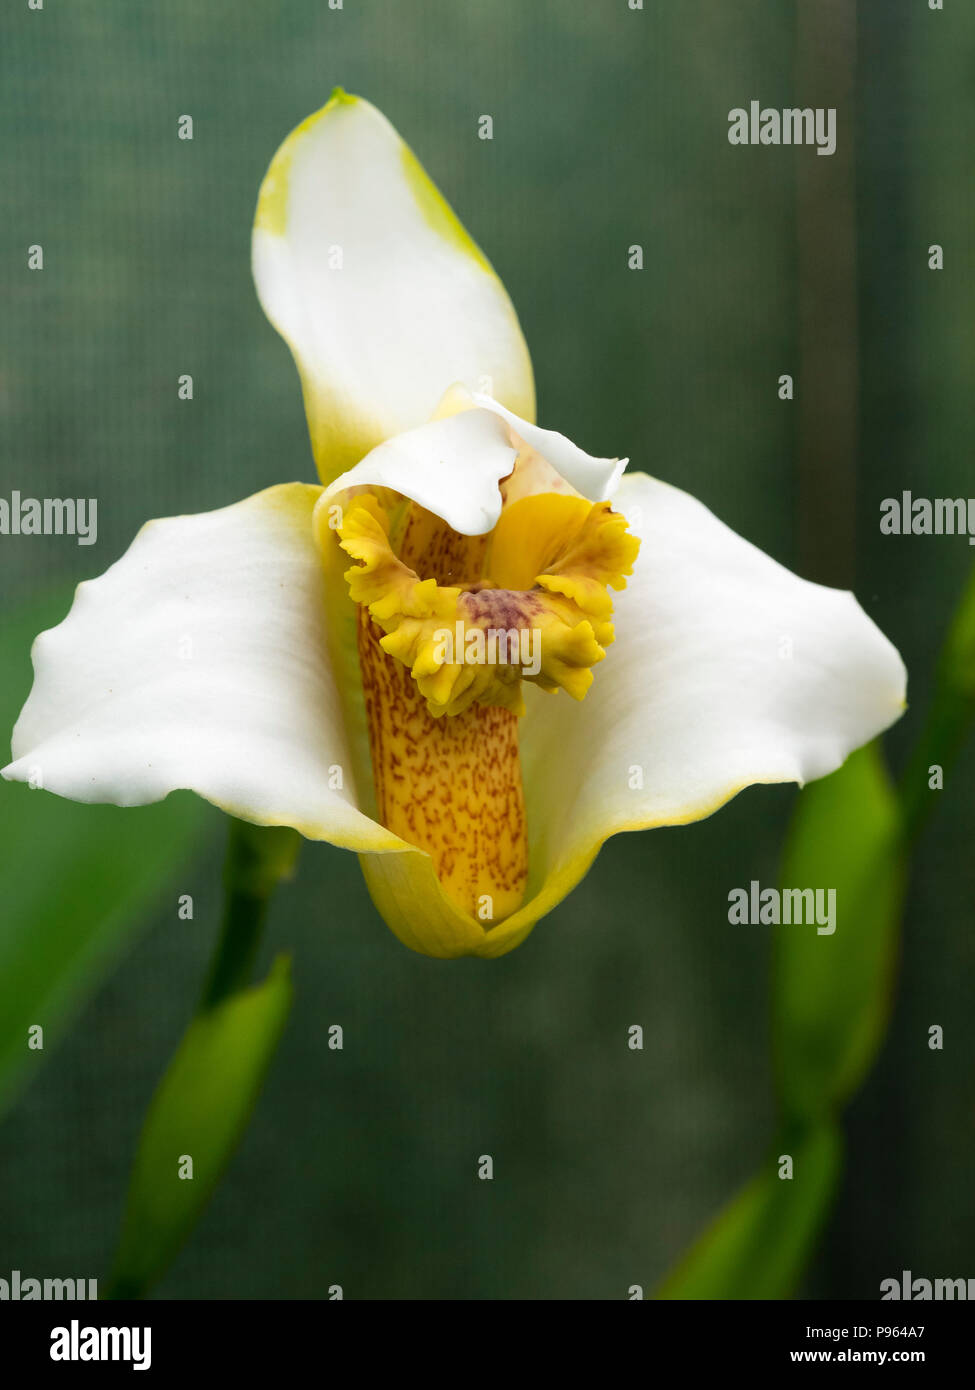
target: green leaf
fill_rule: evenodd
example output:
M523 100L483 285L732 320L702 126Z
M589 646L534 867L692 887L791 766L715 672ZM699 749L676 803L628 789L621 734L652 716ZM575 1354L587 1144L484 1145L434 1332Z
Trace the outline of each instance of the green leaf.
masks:
M941 795L929 786L929 769L936 764L946 771L954 761L968 734L975 716L975 573L973 569L954 612L938 659L930 708L901 783L905 836L912 838L917 835Z
M188 858L208 824L216 825L217 815L188 793L151 807L126 810L113 807L78 805L21 784L0 783L0 877L4 886L4 909L0 919L0 1110L9 1103L119 955L146 920L146 910L179 864ZM11 730L31 685L30 646L37 632L61 620L70 598L64 593L4 617L0 632L0 729ZM28 1028L42 1026L44 1051L28 1048Z
M786 1119L815 1117L844 1103L861 1082L880 1046L889 1013L905 875L899 808L877 743L858 750L837 772L802 791L783 858L782 887L835 890L835 931L821 936L813 925L774 926L772 1008L773 1057L780 1100Z
M841 1149L839 1130L833 1121L822 1121L798 1141L783 1138L763 1168L722 1211L659 1289L657 1297L668 1300L788 1299L796 1288L829 1208L839 1172ZM793 1177L779 1177L779 1155L788 1153L793 1159Z
M196 1015L152 1098L134 1162L118 1252L109 1292L109 1297L137 1297L161 1274L191 1230L229 1162L253 1108L288 1015L292 997L289 959L278 957L265 983L227 997L225 1001ZM187 1157L192 1160L192 1178L181 1174Z

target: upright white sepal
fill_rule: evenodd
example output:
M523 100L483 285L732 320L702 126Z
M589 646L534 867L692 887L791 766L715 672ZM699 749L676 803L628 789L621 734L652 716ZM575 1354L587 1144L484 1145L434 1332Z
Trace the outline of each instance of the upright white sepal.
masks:
M449 384L461 380L470 391L485 390L522 416L534 419L534 390L530 359L514 309L497 275L389 121L366 101L337 91L327 105L296 128L274 156L261 188L253 232L253 271L258 294L269 319L290 345L300 371L314 453L323 482L332 480L383 440L428 421Z

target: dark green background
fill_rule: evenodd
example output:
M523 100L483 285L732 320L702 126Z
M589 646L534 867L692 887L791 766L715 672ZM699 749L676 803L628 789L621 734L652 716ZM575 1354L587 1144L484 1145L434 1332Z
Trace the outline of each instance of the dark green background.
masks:
M622 0L347 0L341 12L318 0L48 0L41 12L5 6L0 51L3 318L0 357L0 493L99 498L99 544L86 550L67 538L0 538L2 611L107 567L146 517L220 506L274 482L313 476L295 369L256 301L249 274L250 225L259 181L281 138L339 84L374 101L403 133L507 283L534 355L541 422L691 490L747 537L798 570L840 580L855 560L857 595L906 656L912 709L887 742L896 767L918 727L940 636L975 553L959 538L881 538L878 502L906 487L928 497L970 494L975 296L972 270L975 10L955 0L931 14L922 0L651 0L637 13ZM794 789L754 788L704 825L617 839L582 885L515 953L497 962L430 962L404 950L372 911L353 856L314 844L275 905L266 953L294 946L297 1004L251 1130L211 1208L159 1291L173 1297L321 1296L335 1282L351 1297L623 1297L632 1282L650 1288L763 1156L771 1136L766 930L728 927L727 891L754 878L772 883ZM840 1202L805 1293L871 1299L886 1275L975 1276L971 1159L975 1137L972 753L958 763L915 861L896 1013L882 1061L847 1116L848 1159ZM216 926L221 829L215 813L196 860L165 893L118 972L105 983L0 1128L0 1273L105 1275L143 1108L194 1007ZM859 321L844 369L859 398L859 446L831 436L829 392L801 369L821 348L799 309L830 293L829 262L798 255L797 190L814 152L730 147L726 114L754 97L771 106L793 105L801 69L809 105L854 60L856 100L839 108L839 151L805 235L815 249L845 225L853 233L855 292L835 313ZM837 18L832 43L800 43L811 8ZM799 512L813 494L825 519L803 543ZM855 497L855 551L830 531L834 492L837 536ZM781 372L797 375L797 402L777 400ZM476 1181L476 1157L494 1155L495 1182ZM44 272L26 271L27 246L44 244ZM929 243L945 245L946 270L927 270ZM195 920L176 919L180 892L195 894ZM644 1025L645 1051L626 1049L629 1024ZM345 1027L345 1051L326 1049L329 1024ZM195 401L177 400L176 378L193 374ZM945 1027L945 1052L927 1050L931 1023ZM627 270L629 244L644 245L645 270ZM494 115L494 142L475 136L483 112ZM192 143L175 135L182 113L194 118ZM856 59L843 28L855 13Z

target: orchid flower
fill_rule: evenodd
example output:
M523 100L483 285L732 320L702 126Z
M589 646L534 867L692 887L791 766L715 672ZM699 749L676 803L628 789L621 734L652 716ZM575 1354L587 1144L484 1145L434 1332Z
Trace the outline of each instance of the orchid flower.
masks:
M117 564L79 589L66 620L34 643L34 685L13 733L13 760L2 774L80 801L139 806L187 787L234 816L261 825L283 825L358 853L375 907L405 945L435 958L508 952L580 881L609 835L705 818L748 785L819 779L900 716L906 672L897 652L848 593L802 581L751 545L679 488L585 451L534 421L533 371L517 317L500 280L403 141L374 106L340 92L284 140L258 194L252 267L261 304L296 358L320 485L287 482L214 512L149 521Z

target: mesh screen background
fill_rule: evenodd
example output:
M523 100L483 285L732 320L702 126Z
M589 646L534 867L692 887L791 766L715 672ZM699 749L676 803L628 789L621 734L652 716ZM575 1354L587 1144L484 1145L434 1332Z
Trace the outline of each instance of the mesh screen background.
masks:
M774 381L799 362L803 267L797 229L797 160L811 152L731 150L726 113L755 95L772 107L791 104L801 9L785 0L687 0L631 13L623 0L496 0L465 7L450 0L226 3L222 0L82 0L36 12L10 4L1 16L0 493L99 498L98 545L85 550L66 537L0 537L1 622L33 596L96 574L120 554L145 518L220 506L274 482L314 477L295 368L252 292L248 242L257 186L279 140L338 84L374 100L400 130L506 281L533 353L542 422L684 487L778 560L802 569L803 469L834 468L854 508L856 588L863 605L905 654L919 712L945 620L972 558L965 541L881 539L878 500L904 488L945 497L971 492L973 326L972 60L975 13L958 4L933 20L909 0L863 0L858 9L855 99L838 118L853 151L854 201L830 187L806 233L814 240L844 216L855 233L857 444L835 459L827 427L804 456L796 422L816 420L777 400ZM223 1186L157 1293L171 1297L321 1297L337 1281L351 1298L621 1297L633 1281L651 1287L765 1154L773 1126L767 1041L768 936L728 931L727 887L773 876L793 789L753 788L705 824L614 840L579 889L515 953L496 962L429 962L404 951L373 912L353 856L312 845L274 906L265 954L296 948L297 1004L255 1117ZM847 1115L848 1156L839 1205L804 1291L811 1296L874 1297L880 1278L906 1268L968 1275L975 1236L970 1174L975 1106L972 1065L973 751L967 750L915 861L894 1022L879 1064ZM145 921L132 948L0 1127L0 1269L101 1275L111 1255L134 1144L148 1098L193 1008L216 925L221 828L215 813L194 867ZM838 574L851 559L819 528L815 563ZM925 1030L936 1021L952 1041L932 1066ZM945 244L951 274L930 275L926 246ZM499 1181L476 1182L474 1158L492 1152ZM176 892L195 894L195 920L176 920ZM494 114L494 142L475 138L479 113ZM43 274L25 269L30 244L44 244ZM644 1052L625 1048L630 1023L645 1027ZM324 1046L332 1022L346 1029L343 1053ZM629 244L643 244L646 270L627 270ZM177 400L176 378L193 374L194 401ZM176 139L180 114L193 115L193 142ZM901 726L888 741L896 762L911 732ZM832 54L813 55L828 84Z

